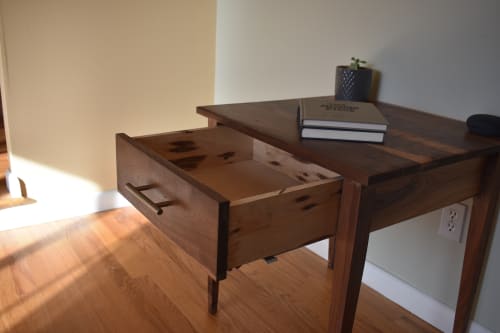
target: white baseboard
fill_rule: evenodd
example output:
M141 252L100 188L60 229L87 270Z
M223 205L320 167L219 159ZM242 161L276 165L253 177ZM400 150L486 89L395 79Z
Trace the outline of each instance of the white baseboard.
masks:
M31 204L0 210L0 231L13 229L40 224L44 223L98 212L131 205L128 201L115 190L95 193L86 193L74 195L70 198L64 198L60 197L49 200L41 201Z
M375 290L384 296L430 324L446 333L453 332L454 310L423 293L399 279L381 269L375 265L365 261L365 267L362 280L366 285ZM469 333L493 333L475 322L472 322Z
M433 326L446 333L452 332L455 311L443 304L383 270L370 262L366 261L362 279L363 283L375 290L384 296ZM325 259L327 259L328 248L326 243L318 242L307 247ZM493 333L475 322L472 322L469 333Z

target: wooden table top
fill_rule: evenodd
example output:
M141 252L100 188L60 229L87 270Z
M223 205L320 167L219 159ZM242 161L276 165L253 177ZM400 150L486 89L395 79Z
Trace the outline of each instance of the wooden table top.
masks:
M297 124L298 99L285 100L205 106L197 107L198 113L213 119L220 123L289 152L300 158L309 160L365 185L372 184L401 175L408 175L416 172L475 157L500 152L500 140L470 134L464 122L381 102L375 103L389 122L384 144L301 139Z

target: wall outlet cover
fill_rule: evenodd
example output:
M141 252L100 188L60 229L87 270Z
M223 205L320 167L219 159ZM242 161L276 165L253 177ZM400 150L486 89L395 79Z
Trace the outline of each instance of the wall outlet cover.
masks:
M457 203L443 208L442 211L441 220L438 232L438 234L446 238L456 241L460 243L462 239L463 228L467 212L467 206L461 203Z

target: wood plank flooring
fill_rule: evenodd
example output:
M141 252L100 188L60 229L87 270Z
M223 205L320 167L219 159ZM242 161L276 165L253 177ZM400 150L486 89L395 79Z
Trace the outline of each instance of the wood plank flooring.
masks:
M183 253L133 208L125 208L83 217L15 230L0 232L0 332L72 332L197 332L201 333L220 332L326 332L328 318L332 271L327 269L327 262L304 248L279 256L278 262L268 265L261 260L229 272L228 278L220 283L219 311L215 317L207 313L206 275L197 263ZM438 332L434 328L404 310L363 285L353 332Z

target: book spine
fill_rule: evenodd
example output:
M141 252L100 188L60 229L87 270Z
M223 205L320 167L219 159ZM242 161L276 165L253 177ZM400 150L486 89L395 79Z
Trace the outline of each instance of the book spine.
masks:
M344 141L366 142L375 143L380 143L384 142L385 136L384 132L371 132L349 131L341 130L341 131L325 129L312 129L304 127L300 129L301 138L310 139L319 139L323 140Z
M361 129L355 128L339 127L319 126L303 125L301 122L300 126L301 130L302 128L319 129L325 130L344 131L352 132L369 133L383 133L387 132L383 130Z

